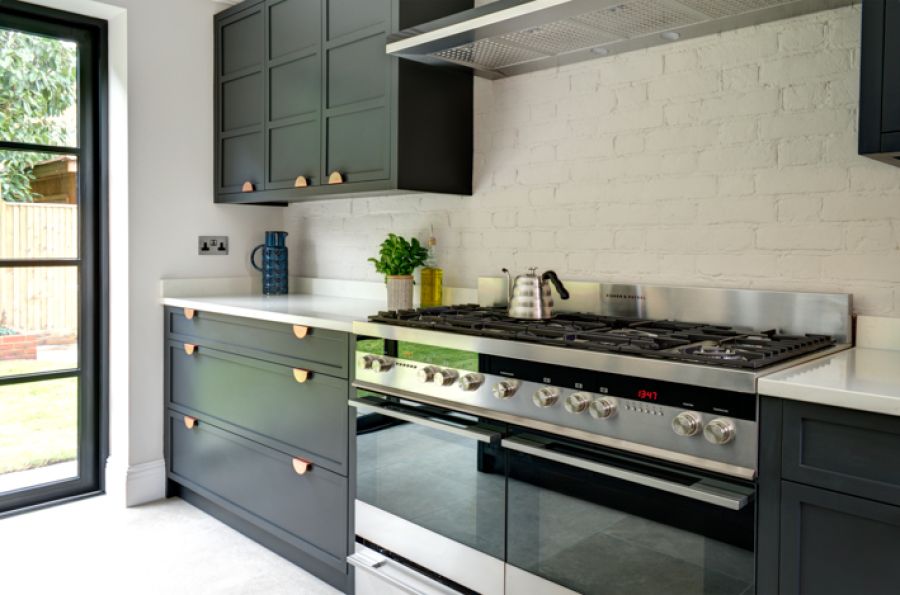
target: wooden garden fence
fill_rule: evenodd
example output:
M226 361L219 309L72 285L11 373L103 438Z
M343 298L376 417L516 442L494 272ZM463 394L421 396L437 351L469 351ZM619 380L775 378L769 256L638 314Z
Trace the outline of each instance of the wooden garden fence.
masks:
M78 316L77 293L78 274L74 267L30 267L28 268L0 268L0 326L11 328L21 333L44 332L61 337L74 336L77 331ZM75 257L78 253L78 214L76 205L35 203L11 203L0 200L0 259L65 258Z

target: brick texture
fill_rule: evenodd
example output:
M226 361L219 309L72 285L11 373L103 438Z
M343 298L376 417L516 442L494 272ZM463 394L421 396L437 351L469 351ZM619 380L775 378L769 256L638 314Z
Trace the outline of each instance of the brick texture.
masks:
M860 11L859 5L498 81L476 80L474 197L420 195L362 198L294 205L285 210L295 274L348 279L378 280L367 260L388 231L425 238L434 229L447 285L474 287L478 276L499 274L501 268L554 267L564 278L796 290L852 292L859 313L900 316L900 170L856 155Z

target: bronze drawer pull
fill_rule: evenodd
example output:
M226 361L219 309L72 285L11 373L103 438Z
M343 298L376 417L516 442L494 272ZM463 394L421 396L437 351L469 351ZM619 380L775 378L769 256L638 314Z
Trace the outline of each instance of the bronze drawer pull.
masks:
M305 383L309 379L310 373L308 370L298 369L293 369L293 374L294 378L297 383Z
M300 325L293 325L293 332L296 338L301 340L307 337L309 331L309 327L304 326Z
M339 171L335 171L330 174L328 181L328 185L332 185L340 184L344 183L344 177Z
M312 463L299 458L293 458L292 463L292 467L296 474L300 475L304 475L312 469Z
M246 193L250 193L255 191L255 188L253 183L249 181L247 181L243 184L241 192Z
M198 348L199 347L195 344L184 343L184 350L187 355L193 355L197 352Z
M184 416L184 419L183 419L185 427L190 430L196 428L199 422L197 418L189 416Z
M306 177L301 175L296 178L294 185L295 188L304 188L309 186L309 183Z
M194 317L196 313L195 309L188 308L184 308L183 312L186 319L191 321Z

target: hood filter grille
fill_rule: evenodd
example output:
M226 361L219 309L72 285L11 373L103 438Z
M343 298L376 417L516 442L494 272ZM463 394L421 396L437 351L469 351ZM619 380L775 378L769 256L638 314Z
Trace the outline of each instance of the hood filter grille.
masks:
M672 30L797 2L797 0L630 0L616 5L527 28L516 32L486 38L429 53L432 58L451 62L481 71L495 71L595 47L610 46L632 39L660 34Z

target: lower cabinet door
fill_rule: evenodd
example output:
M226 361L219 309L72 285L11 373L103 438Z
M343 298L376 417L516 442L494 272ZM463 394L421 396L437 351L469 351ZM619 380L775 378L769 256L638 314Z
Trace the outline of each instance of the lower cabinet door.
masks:
M870 595L895 595L900 586L900 508L834 492L785 481L782 486L780 577L780 593L785 594L842 595L856 593Z
M170 412L169 419L170 478L210 499L290 544L339 569L344 569L348 546L348 488L346 478L313 465L306 471L289 456L223 430L205 422Z
M170 342L168 346L168 384L169 406L210 421L217 426L283 452L299 455L338 473L346 473L348 454L347 399L347 381L300 370L302 383L297 381L295 369L202 346L191 355L185 353L182 344Z

